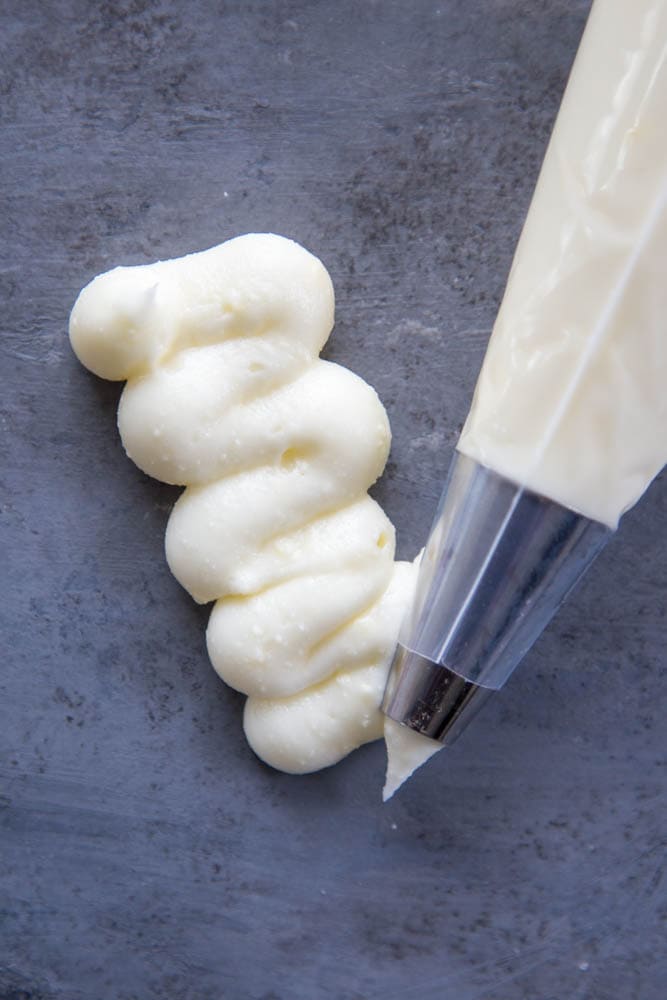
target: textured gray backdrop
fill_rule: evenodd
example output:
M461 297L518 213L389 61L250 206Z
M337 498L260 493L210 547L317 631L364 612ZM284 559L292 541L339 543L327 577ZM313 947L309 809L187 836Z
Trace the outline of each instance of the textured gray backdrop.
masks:
M646 1000L665 1000L665 888L665 620L667 490L663 481L628 518L577 594L505 690L458 746L429 765L388 807L380 804L383 750L370 746L320 776L292 779L257 762L241 737L241 699L218 683L204 655L205 609L197 609L170 576L163 560L163 531L176 491L146 479L124 458L113 424L119 388L99 381L77 366L66 340L68 312L81 285L107 267L182 254L249 230L272 230L302 241L329 266L338 293L337 326L327 354L375 384L393 420L394 446L387 474L375 492L397 524L400 554L411 557L424 539L497 307L514 246L588 7L586 0L336 0L107 2L6 0L2 7L2 189L1 481L0 1000Z

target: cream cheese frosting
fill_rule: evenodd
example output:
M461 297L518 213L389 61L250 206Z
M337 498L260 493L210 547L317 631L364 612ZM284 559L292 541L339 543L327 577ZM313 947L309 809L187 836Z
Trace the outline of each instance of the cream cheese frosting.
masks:
M244 714L245 733L255 752L268 763L287 772L308 772L333 764L356 747L383 735L384 718L379 707L401 619L412 595L416 570L412 563L394 562L395 538L393 524L366 491L383 471L391 442L387 415L374 390L349 370L317 357L333 327L335 294L322 262L294 242L274 235L250 234L186 257L135 267L119 267L94 279L80 294L70 318L70 340L80 362L103 379L126 380L118 411L118 427L126 453L143 471L162 481L186 487L171 513L166 534L166 556L172 572L197 603L215 602L206 634L212 664L224 681L248 696Z
M614 529L623 512L634 504L667 461L667 361L665 260L667 252L667 3L663 0L605 0L593 6L536 187L468 417L459 442L459 450L510 479Z

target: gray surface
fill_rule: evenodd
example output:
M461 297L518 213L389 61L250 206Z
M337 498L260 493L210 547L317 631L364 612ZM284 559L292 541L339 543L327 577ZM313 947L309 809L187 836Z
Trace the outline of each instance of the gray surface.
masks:
M2 6L2 171L7 204L2 214L2 603L0 983L1 1000L248 998L255 1000L633 1000L663 1000L665 993L665 713L666 489L663 481L632 513L577 595L473 731L445 757L435 760L386 808L378 802L384 760L380 746L368 747L320 777L289 778L260 765L242 741L239 697L222 687L207 664L203 638L206 610L197 609L168 574L162 552L164 526L175 492L143 477L124 457L113 426L118 391L80 369L66 344L67 314L81 285L108 266L180 254L256 228L289 234L320 255L332 272L338 295L337 327L328 353L375 384L390 412L396 438L388 475L376 492L398 525L401 554L412 556L424 537L502 289L514 244L587 9L584 0L531 3L406 0L322 2L11 2Z

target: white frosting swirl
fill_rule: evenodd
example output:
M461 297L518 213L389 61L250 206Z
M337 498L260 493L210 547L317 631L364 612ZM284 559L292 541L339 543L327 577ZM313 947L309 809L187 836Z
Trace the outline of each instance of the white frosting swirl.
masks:
M306 772L332 764L360 744L382 736L383 722L378 708L400 621L414 583L413 565L394 562L394 528L367 491L384 469L391 440L387 416L373 388L346 369L317 357L333 326L334 298L330 278L320 261L295 243L274 235L248 235L184 258L139 267L115 269L95 279L81 292L70 318L70 339L81 362L100 377L126 381L117 421L126 452L140 468L157 479L187 487L173 509L166 533L166 554L172 572L197 602L215 601L206 636L213 667L227 683L248 695L243 724L252 747L267 763L290 772Z

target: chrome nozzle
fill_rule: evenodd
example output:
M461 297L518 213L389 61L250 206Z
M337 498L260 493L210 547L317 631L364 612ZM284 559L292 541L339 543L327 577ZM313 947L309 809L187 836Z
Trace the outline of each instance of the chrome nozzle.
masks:
M404 622L383 701L383 712L394 720L443 743L450 743L460 734L491 691L499 690L612 534L611 529L513 483L457 451L454 458L437 515L421 563L413 605Z

